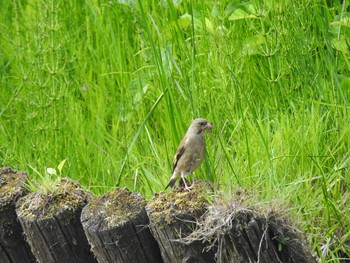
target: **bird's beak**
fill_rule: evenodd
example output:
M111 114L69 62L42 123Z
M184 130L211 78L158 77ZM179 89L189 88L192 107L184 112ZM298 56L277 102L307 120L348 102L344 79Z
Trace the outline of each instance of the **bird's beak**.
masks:
M213 128L212 124L211 124L208 122L204 128L206 130L211 131L212 127Z

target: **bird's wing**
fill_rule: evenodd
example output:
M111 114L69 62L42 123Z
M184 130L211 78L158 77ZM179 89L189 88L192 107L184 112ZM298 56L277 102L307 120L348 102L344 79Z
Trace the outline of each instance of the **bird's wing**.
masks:
M179 160L183 154L185 150L185 146L187 138L187 136L186 136L181 140L180 145L179 145L173 160L173 167L172 171L173 173L175 169Z

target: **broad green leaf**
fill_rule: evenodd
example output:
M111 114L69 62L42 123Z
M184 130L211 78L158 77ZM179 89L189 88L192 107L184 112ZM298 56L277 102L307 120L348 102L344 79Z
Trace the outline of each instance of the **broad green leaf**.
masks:
M180 17L178 20L178 22L181 28L186 28L190 25L192 17L191 19L191 15L190 15L187 13L186 13L181 16Z
M258 17L254 14L251 14L247 12L242 9L236 9L236 11L235 9L231 15L230 15L228 19L230 20L234 20L249 19L255 19Z
M242 50L243 55L254 55L259 54L259 49L264 42L265 41L263 36L260 35L253 38L247 39L243 45Z
M52 168L50 167L46 169L46 172L50 175L56 175L57 173L55 168Z
M61 161L57 168L58 168L58 169L61 174L64 165L67 160L68 159L65 159Z
M333 48L339 51L344 53L345 54L350 54L350 39L346 38L342 36L340 39L336 38L333 38L332 40L332 44Z
M214 28L212 22L207 18L205 18L205 22L207 30L212 34L214 33Z
M332 26L341 26L350 27L350 13L346 12L345 12L341 15L336 15L333 20L334 21L329 24Z
M217 6L218 5L214 5L211 11L211 16L214 17L218 17L219 15L219 10Z

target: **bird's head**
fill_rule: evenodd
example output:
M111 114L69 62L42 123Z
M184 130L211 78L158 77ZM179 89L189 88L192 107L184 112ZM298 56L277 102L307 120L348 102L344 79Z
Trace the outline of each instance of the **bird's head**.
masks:
M196 118L198 119L194 119L191 124L189 129L192 131L193 131L198 134L199 134L207 130L209 131L211 130L213 126L205 119L201 118Z

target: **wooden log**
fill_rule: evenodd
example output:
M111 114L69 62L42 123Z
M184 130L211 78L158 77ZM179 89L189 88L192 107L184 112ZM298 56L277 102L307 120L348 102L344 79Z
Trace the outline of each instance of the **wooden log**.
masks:
M231 243L234 245L229 247L234 250L229 252L229 255L236 254L236 255L240 262L277 262L274 261L275 247L269 247L270 243L266 242L267 228L265 220L256 219L252 216L252 212L248 210L244 211L241 211L235 214L232 219L232 228L227 234Z
M134 194L125 188L116 188L115 190L102 196L91 198L82 211L81 220L87 237L91 245L98 262L107 262L111 263L116 262L123 263L157 263L162 261L158 246L148 227L149 221L145 210L146 200L139 194Z
M234 263L257 262L263 263L265 262L274 263L306 263L315 262L311 255L307 242L297 229L293 226L287 218L280 216L269 208L258 207L254 209L243 204L244 198L227 203L219 198L207 209L209 210L198 220L196 229L186 239L201 241L209 240L212 246L216 245L216 262Z
M275 247L275 261L279 260L279 262L292 263L315 263L316 259L312 255L311 250L307 241L306 235L301 233L298 229L294 227L291 221L287 218L279 217L277 213L271 211L266 218L267 227L268 233L267 237Z
M256 262L287 263L305 263L316 262L312 259L311 254L306 242L301 235L286 218L278 217L273 212L266 214L248 209L244 209L232 214L231 229L226 234L226 244L229 243L225 248L224 254L227 262ZM233 255L240 260L229 260Z
M38 193L33 192L22 198L17 203L17 214L33 253L39 262L51 263L56 262L68 262L72 263L77 262L96 262L86 238L80 220L81 211L87 202L89 194L80 187L79 184L68 179L62 178L57 183L57 187L49 193Z
M31 252L29 246L25 241L23 234L22 228L17 218L15 207L16 201L27 193L24 187L27 176L24 172L17 172L8 167L0 168L0 262L6 263L9 262L21 262L25 263L30 262L35 262L35 258Z
M205 250L209 243L200 241L188 242L181 242L189 236L196 227L196 221L205 213L208 204L207 193L211 191L211 184L205 181L197 181L194 186L190 191L178 188L169 193L165 193L155 194L153 198L147 205L146 210L150 220L150 228L159 245L164 262L171 263L188 263L192 262L205 263L215 262L214 256L214 249Z

